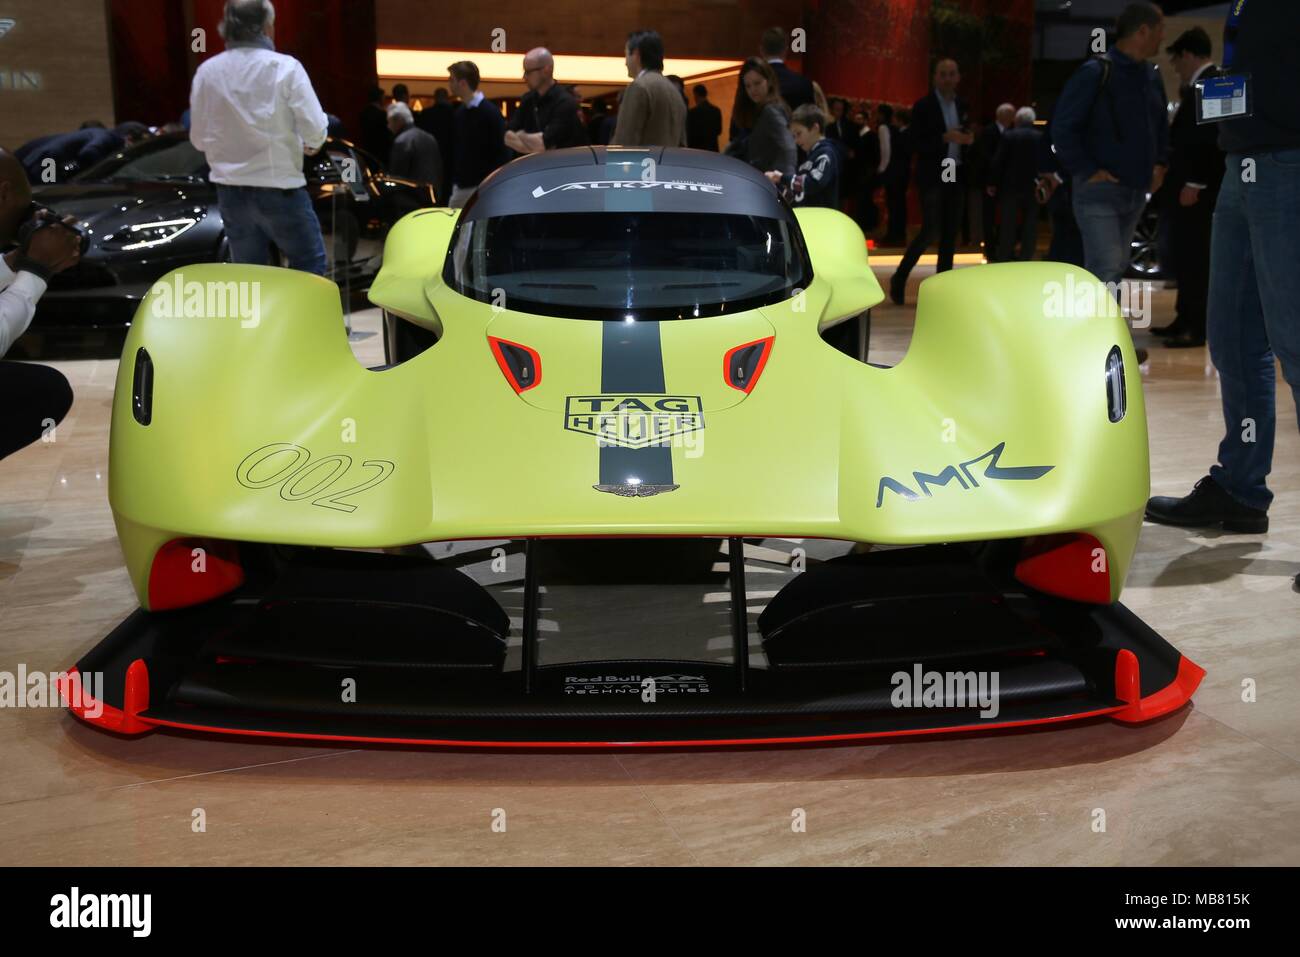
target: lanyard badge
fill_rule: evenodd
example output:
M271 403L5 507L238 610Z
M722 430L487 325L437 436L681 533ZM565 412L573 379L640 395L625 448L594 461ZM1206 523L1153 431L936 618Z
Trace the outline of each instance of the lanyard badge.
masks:
M1195 84L1196 122L1202 124L1253 116L1253 100L1250 74L1236 73L1200 80Z
M1195 85L1196 123L1201 124L1253 116L1253 98L1250 74L1226 72L1219 76L1198 81ZM1224 70L1230 71L1236 60L1238 35L1242 16L1249 0L1231 0L1224 32Z

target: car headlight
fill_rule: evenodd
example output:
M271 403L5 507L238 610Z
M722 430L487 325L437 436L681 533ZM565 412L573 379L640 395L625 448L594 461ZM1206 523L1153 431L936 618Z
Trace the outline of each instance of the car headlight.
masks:
M149 223L134 224L114 237L104 237L104 245L114 247L125 251L152 247L170 242L194 226L199 221L194 216Z

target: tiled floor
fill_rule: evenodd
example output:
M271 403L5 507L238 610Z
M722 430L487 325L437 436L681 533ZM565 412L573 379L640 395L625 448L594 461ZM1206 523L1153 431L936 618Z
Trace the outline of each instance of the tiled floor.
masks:
M1124 601L1209 672L1190 709L1138 729L1105 721L1044 731L796 750L569 754L463 753L391 748L360 749L214 739L162 733L122 740L81 725L59 709L0 709L0 864L286 863L967 864L1300 864L1300 597L1291 588L1300 564L1300 447L1291 399L1279 398L1279 440L1271 482L1278 495L1268 536L1211 535L1147 525ZM53 443L37 445L0 464L0 671L60 669L71 663L134 607L106 500L107 425L116 361L56 362L73 381L78 401ZM1153 343L1146 385L1155 493L1183 493L1205 470L1222 428L1214 374L1203 350L1166 350ZM910 335L913 309L885 306L875 311L872 358L898 359ZM359 355L378 360L377 315L356 316ZM1159 294L1155 323L1167 322L1172 294ZM1257 685L1257 701L1242 701L1247 680ZM790 826L802 811L806 830Z

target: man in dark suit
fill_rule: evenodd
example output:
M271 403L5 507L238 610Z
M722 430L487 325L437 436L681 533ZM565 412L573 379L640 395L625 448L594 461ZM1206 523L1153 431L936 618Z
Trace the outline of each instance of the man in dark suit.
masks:
M370 89L367 103L360 116L360 144L363 149L375 157L383 166L387 166L392 138L387 122L386 108L384 104L384 90L376 85Z
M771 27L764 31L760 44L760 49L763 59L767 60L776 75L782 97L792 111L804 104L814 102L815 98L812 82L806 77L788 67L784 62L786 50L786 33L781 27Z
M998 261L1033 260L1035 252L1038 218L1038 202L1035 194L1039 173L1042 134L1034 125L1037 114L1027 105L1014 113L1015 126L999 135L999 146L990 166L988 196L995 199L1001 214L1001 226L996 257ZM1020 254L1015 256L1015 244L1018 236L1020 240ZM1017 231L1018 218L1022 223Z
M433 104L415 114L415 125L431 134L438 143L440 155L443 160L443 172L441 182L437 184L436 190L438 202L443 204L450 192L450 175L452 167L454 123L455 107L451 104L449 92L444 87L434 91Z
M722 129L721 110L708 101L708 90L704 84L696 84L693 89L695 104L687 113L687 145L691 148L718 152L718 143Z
M906 280L917 261L933 242L938 239L937 273L951 269L962 216L965 186L962 165L975 136L967 129L968 111L967 104L956 96L961 73L955 60L945 57L936 62L933 73L934 91L916 102L912 110L911 139L916 159L916 181L920 196L923 217L921 229L907 249L890 283L890 297L896 304L903 305Z
M913 154L910 110L900 108L894 115L895 122L891 132L891 144L889 161L884 177L888 215L888 225L883 244L893 246L902 246L906 244L907 221L907 193L911 177L912 161Z
M431 134L415 125L413 115L406 102L398 100L388 106L387 112L389 128L394 138L392 143L387 171L395 176L416 182L428 183L436 189L443 176L443 164L437 141Z
M847 101L839 97L832 97L828 103L831 113L829 118L825 135L838 144L847 152L857 139L858 128L847 114Z
M1161 215L1170 217L1178 290L1174 323L1152 332L1172 336L1164 343L1172 348L1205 346L1212 221L1213 213L1224 171L1224 155L1218 146L1218 124L1197 124L1195 116L1195 82L1220 75L1210 58L1211 40L1200 26L1185 31L1167 50L1181 83L1181 99L1170 128L1170 163L1161 194Z
M996 261L998 246L997 211L998 203L993 194L987 192L989 187L997 187L998 183L992 176L992 164L1000 146L1003 134L1012 128L1015 120L1015 107L1008 102L997 106L994 122L989 123L980 131L968 157L967 181L971 202L968 208L968 215L973 219L978 211L977 235L982 243L985 257L988 261Z

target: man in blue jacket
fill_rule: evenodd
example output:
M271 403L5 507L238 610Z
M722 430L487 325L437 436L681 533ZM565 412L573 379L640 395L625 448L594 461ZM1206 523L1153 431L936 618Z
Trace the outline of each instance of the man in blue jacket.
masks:
M1156 69L1146 61L1159 52L1164 36L1163 12L1151 2L1130 3L1117 18L1115 42L1105 55L1085 62L1068 81L1055 108L1051 132L1060 163L1071 178L1074 210L1084 243L1086 268L1105 283L1119 283L1127 267L1131 239L1149 194L1159 189L1167 164L1168 130L1165 91Z

